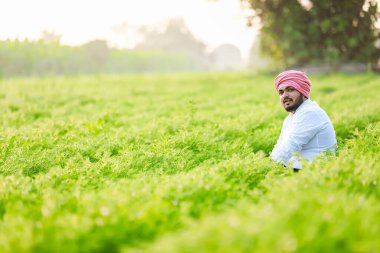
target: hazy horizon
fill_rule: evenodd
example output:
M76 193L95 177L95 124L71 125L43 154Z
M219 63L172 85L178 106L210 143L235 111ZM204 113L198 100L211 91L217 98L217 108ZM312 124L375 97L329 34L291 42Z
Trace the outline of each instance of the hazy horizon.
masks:
M247 27L243 9L239 0L221 0L217 1L199 0L190 1L180 0L164 0L159 2L147 0L137 2L130 0L107 0L90 1L86 0L78 2L73 0L64 1L54 0L37 0L33 1L19 0L0 2L0 39L23 39L27 38L32 40L39 39L43 31L53 32L61 36L60 43L67 45L79 45L91 40L100 39L107 40L110 46L132 48L139 41L133 32L127 33L117 32L119 26L126 25L130 27L150 26L159 27L172 18L182 18L190 30L196 38L206 44L208 48L212 49L224 44L231 44L237 47L241 52L243 59L247 60L250 49L256 37L257 27Z

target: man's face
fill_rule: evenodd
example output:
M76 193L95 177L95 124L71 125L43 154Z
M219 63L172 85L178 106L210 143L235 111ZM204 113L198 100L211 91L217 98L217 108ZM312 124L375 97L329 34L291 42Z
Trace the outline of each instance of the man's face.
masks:
M292 86L284 86L286 87L282 87L278 90L281 102L286 111L294 113L297 109L303 102L304 100L304 96Z

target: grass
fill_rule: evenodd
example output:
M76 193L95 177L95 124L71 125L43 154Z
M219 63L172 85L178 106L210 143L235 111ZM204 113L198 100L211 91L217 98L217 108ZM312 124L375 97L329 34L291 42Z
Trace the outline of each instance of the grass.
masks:
M242 73L209 74L143 75L12 79L0 79L0 252L271 252L380 252L380 222L379 154L380 106L378 95L380 80L375 74L310 76L313 83L311 97L325 109L333 122L339 142L339 151L336 156L318 160L300 173L294 174L271 161L268 156L280 132L282 121L286 115L278 101L273 85L273 76Z

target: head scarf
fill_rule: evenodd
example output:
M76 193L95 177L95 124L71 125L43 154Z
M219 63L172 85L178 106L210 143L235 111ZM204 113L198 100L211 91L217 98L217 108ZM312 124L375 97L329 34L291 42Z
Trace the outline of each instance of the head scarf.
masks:
M311 82L308 78L305 72L294 70L288 70L283 72L282 72L276 77L275 82L275 87L277 91L281 88L284 87L292 86L293 87L307 98L309 98L310 92Z

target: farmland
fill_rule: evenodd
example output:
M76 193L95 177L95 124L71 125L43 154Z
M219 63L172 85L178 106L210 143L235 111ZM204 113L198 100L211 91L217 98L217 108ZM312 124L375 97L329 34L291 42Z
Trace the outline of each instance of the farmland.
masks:
M278 137L286 113L280 104L273 86L274 74L224 73L203 74L108 75L46 78L12 78L0 80L0 252L380 252L380 154L380 78L372 73L352 75L336 74L311 76L312 86L311 98L324 108L334 125L340 147L335 155L317 161L299 173L294 173L271 161L268 156Z

